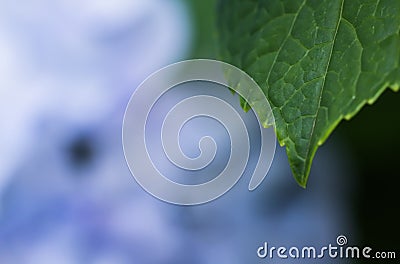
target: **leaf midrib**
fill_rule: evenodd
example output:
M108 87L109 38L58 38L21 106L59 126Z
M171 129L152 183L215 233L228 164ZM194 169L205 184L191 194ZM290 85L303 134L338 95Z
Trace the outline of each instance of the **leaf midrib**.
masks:
M322 97L325 85L327 74L330 67L333 52L336 42L337 34L339 30L340 24L342 17L343 13L344 1L346 0L341 0L341 5L339 15L336 26L334 36L332 40L332 45L329 56L327 64L324 75L323 76L323 81L318 98L317 110L313 122L310 135L310 139L307 146L306 151L306 160L311 160L309 159L310 151L310 147L315 131L315 129L317 118L319 114ZM308 165L306 162L304 170L305 169L307 170Z

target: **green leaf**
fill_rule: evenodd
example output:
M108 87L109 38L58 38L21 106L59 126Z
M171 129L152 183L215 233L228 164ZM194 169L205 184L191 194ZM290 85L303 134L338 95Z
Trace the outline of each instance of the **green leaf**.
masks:
M277 137L281 145L286 145L287 155L295 178L302 187L306 186L311 164L316 151L342 119L350 119L367 103L372 104L388 86L397 92L400 85L400 0L264 0L221 0L218 12L219 19L218 23L222 59L243 69L260 85L271 105L275 116ZM244 109L249 108L243 103Z

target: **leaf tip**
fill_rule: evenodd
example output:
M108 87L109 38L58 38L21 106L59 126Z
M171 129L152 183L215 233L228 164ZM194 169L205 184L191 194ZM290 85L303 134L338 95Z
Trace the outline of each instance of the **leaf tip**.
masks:
M304 189L306 189L307 181L307 179L303 177L299 178L300 177L297 177L295 178L297 183L298 183L298 185Z
M394 92L398 92L400 88L400 84L395 84L390 87Z

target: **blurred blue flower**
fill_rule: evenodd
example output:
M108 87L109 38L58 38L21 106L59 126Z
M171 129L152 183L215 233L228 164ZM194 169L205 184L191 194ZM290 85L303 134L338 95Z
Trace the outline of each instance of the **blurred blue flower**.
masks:
M117 1L37 0L28 2L3 0L0 9L0 109L1 118L0 155L0 263L14 264L73 263L257 263L256 249L265 241L290 244L319 245L333 242L339 232L352 231L350 210L344 201L349 190L336 191L346 185L341 182L350 171L345 158L337 159L334 146L327 145L316 161L310 178L309 189L303 191L292 181L284 150L279 148L271 170L263 184L254 192L247 192L249 173L226 195L209 204L193 207L183 207L166 204L145 193L132 178L125 163L121 142L121 124L125 107L134 88L154 70L185 57L190 47L192 22L184 2L156 0ZM246 115L250 123L254 125L254 116ZM292 263L310 263L295 259ZM232 96L231 101L237 104L238 98Z

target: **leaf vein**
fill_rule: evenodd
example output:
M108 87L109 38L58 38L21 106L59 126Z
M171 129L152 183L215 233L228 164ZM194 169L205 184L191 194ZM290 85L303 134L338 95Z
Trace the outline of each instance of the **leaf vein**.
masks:
M283 47L287 41L291 34L295 23L298 17L298 15L304 6L307 0L304 0L300 6L298 10L298 12L296 12L292 23L287 35L284 40L282 44L277 51L276 56L275 56L270 68L269 72L268 72L266 80L267 80L267 85L268 87L268 82L272 71L279 55L282 50Z
M331 61L333 52L335 45L336 40L338 31L339 31L340 23L343 15L343 11L344 1L346 0L342 0L341 6L340 8L339 15L333 38L332 45L332 46L325 71L324 78L323 76L323 81L320 92L318 98L318 105L314 120L312 126L310 136L310 141L308 141L306 153L307 158L310 154L310 150L311 140L315 132L315 127L321 104L323 92L326 80L326 78Z

